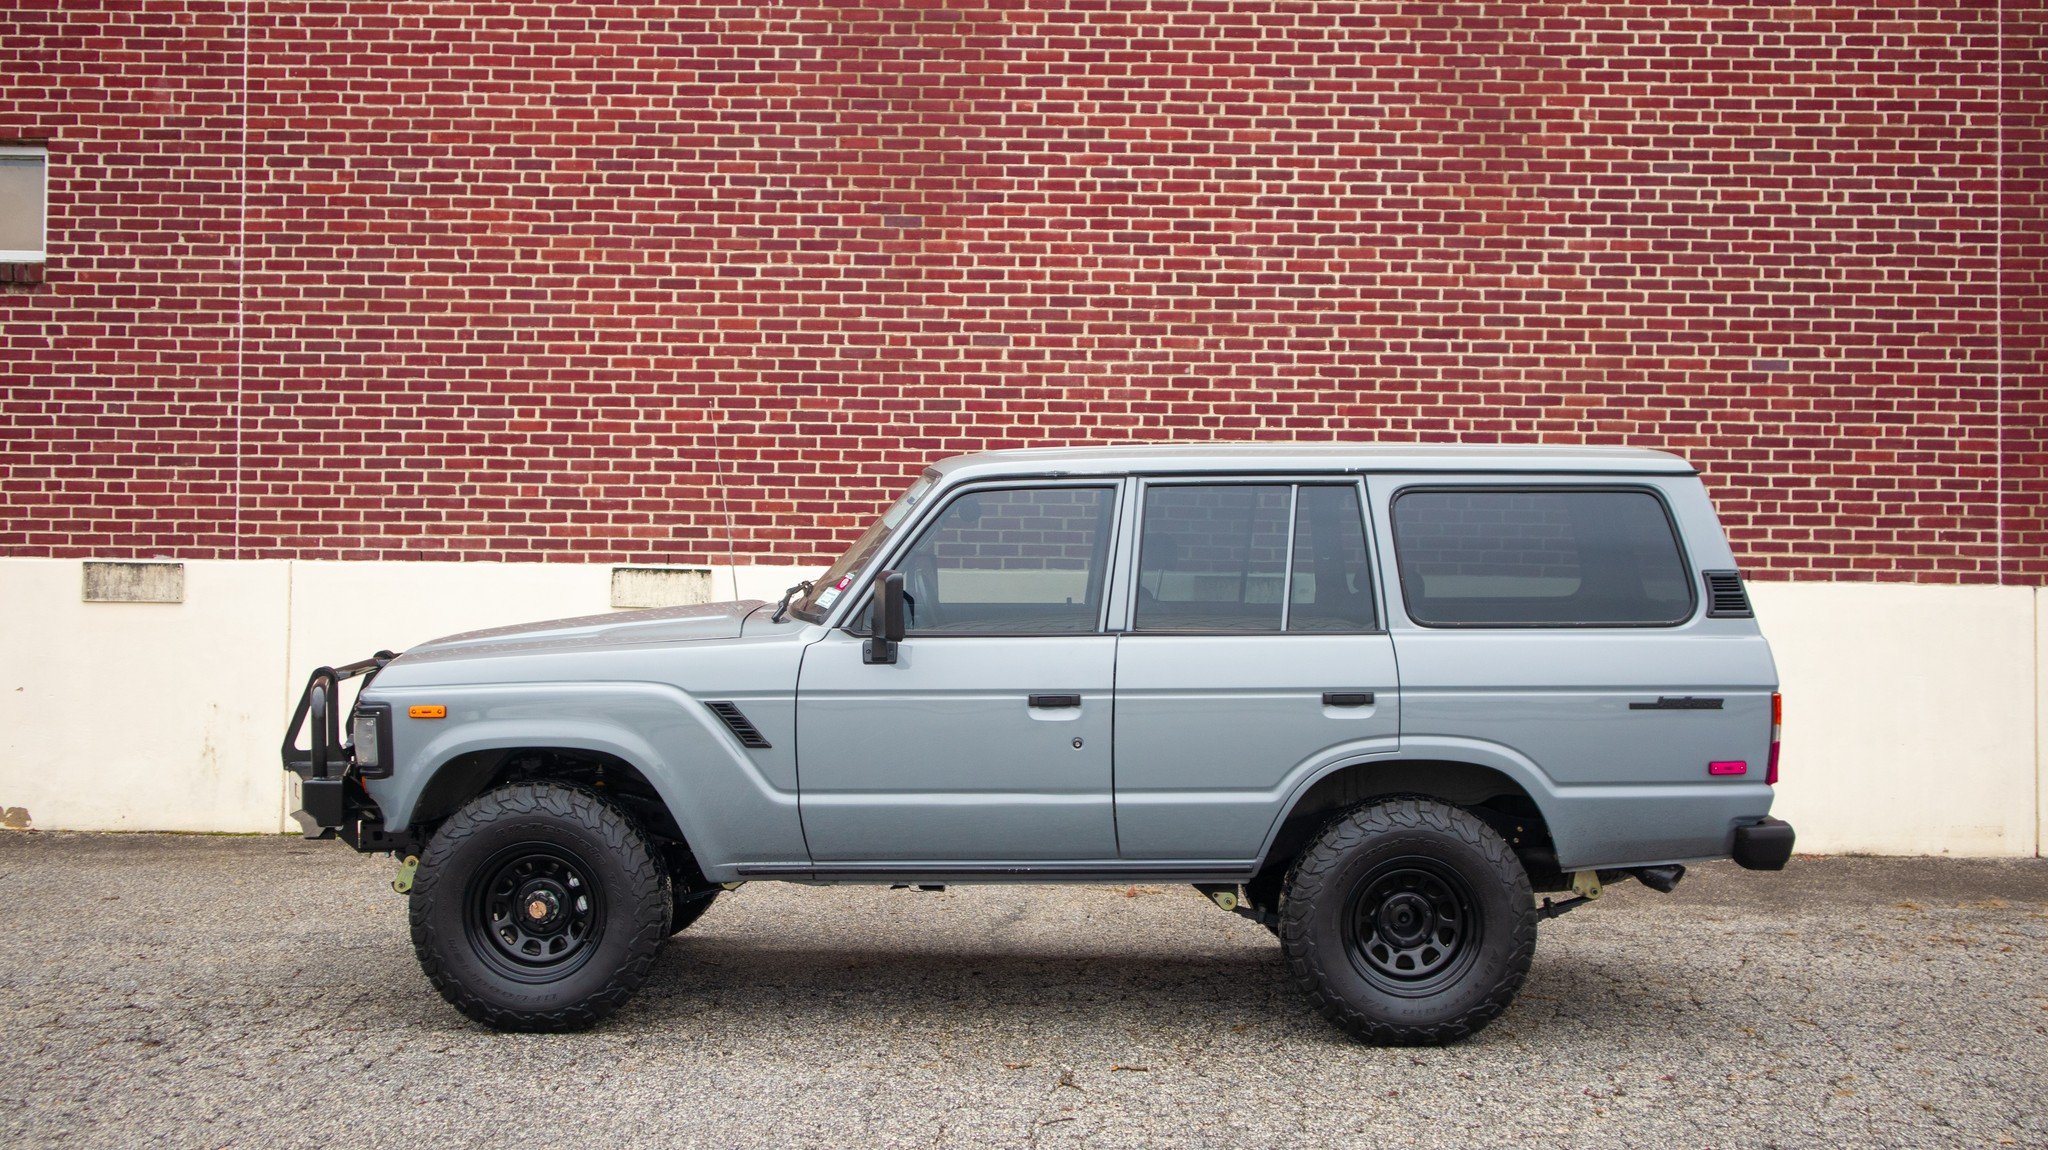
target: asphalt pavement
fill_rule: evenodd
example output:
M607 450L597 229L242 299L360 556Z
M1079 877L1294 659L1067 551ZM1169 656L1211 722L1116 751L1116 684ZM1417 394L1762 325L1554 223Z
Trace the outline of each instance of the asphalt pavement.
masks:
M600 1029L575 1035L498 1035L468 1023L431 991L414 962L390 860L291 838L0 833L0 1145L345 1146L1327 1146L2048 1146L2048 861L1799 859L1781 876L1703 866L1670 896L1622 884L1595 905L1543 925L1533 972L1514 1008L1473 1040L1445 1049L1381 1049L1351 1043L1309 1010L1286 983L1274 939L1183 887L956 887L944 893L754 883L725 898L667 948L642 995Z

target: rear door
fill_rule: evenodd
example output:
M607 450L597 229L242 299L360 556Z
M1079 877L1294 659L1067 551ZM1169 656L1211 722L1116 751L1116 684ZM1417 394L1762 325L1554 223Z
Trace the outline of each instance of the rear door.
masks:
M1380 620L1377 582L1368 553L1362 482L1351 479L1143 480L1127 629L1118 641L1116 675L1116 817L1121 855L1127 859L1245 860L1255 856L1293 787L1322 766L1394 753L1398 746L1401 707L1392 644Z

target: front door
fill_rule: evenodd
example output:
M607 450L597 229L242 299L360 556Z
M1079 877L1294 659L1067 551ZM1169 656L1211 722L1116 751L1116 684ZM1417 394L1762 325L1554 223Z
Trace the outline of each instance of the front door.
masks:
M1116 485L1098 482L984 486L957 493L889 564L906 575L906 637L893 664L864 664L861 635L838 629L805 650L798 686L798 747L802 821L811 855L818 862L910 863L929 870L952 864L1111 860L1117 855L1111 780L1111 724L1117 639L1104 631L1103 611L1118 503Z

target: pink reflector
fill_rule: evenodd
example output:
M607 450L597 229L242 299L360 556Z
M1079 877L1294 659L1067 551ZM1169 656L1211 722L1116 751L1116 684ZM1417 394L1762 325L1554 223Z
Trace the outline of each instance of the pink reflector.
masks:
M1747 762L1739 761L1713 761L1709 763L1709 775L1720 776L1742 775L1747 773Z

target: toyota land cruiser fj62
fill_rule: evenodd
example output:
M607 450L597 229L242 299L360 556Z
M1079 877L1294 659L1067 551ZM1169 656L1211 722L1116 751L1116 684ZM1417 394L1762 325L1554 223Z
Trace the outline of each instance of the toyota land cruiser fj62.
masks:
M629 1000L668 939L740 883L1182 882L1274 932L1293 981L1336 1026L1372 1042L1445 1042L1473 1032L1506 1009L1531 965L1538 923L1630 878L1667 892L1697 859L1779 870L1792 852L1792 828L1771 817L1780 718L1773 661L1700 478L1677 456L1628 449L1321 445L1047 449L954 457L925 470L827 571L782 598L584 617L462 634L313 674L285 738L284 762L299 777L304 833L399 857L413 941L429 981L465 1015L499 1029L566 1029L594 1023Z

